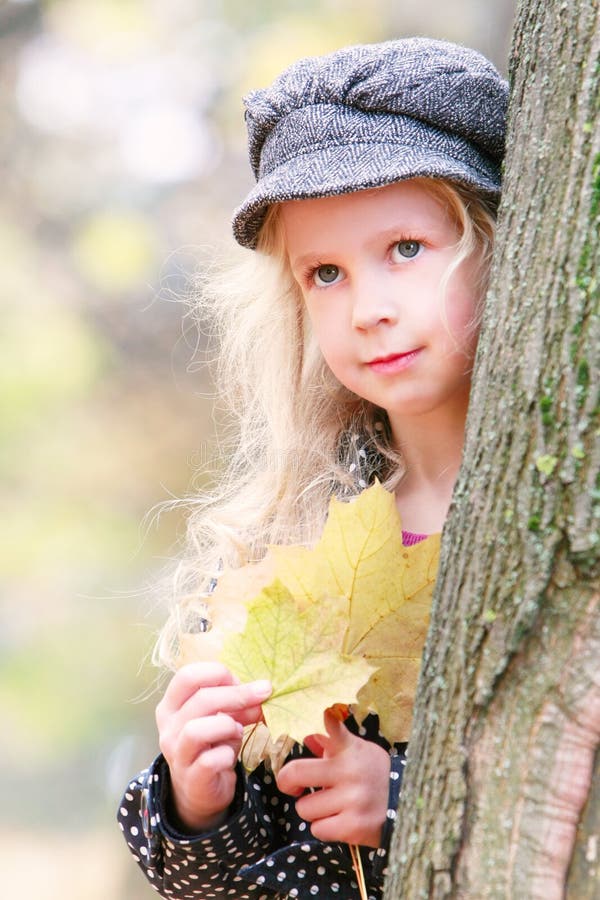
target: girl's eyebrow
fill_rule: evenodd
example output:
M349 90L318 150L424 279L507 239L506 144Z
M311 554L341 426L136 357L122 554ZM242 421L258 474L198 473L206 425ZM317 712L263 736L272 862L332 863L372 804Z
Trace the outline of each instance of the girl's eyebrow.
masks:
M311 251L294 258L290 258L290 265L293 270L302 270L312 265L321 264L323 259L328 259L329 257L333 257L334 254L322 253L315 251Z

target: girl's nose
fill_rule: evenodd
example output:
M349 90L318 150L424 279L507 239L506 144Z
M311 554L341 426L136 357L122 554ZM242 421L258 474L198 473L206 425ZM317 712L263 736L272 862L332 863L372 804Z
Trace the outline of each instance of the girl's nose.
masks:
M392 292L391 285L385 279L364 277L355 280L353 288L352 326L359 330L368 330L385 323L395 323L397 316L396 302Z

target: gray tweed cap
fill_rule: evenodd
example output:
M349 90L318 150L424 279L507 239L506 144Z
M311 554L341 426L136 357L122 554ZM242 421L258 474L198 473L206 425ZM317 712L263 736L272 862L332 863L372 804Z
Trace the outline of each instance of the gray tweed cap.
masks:
M424 38L408 38L376 44L352 46L321 57L304 58L286 69L270 87L252 92L245 100L250 159L257 183L233 215L234 238L245 247L254 248L268 206L279 201L336 195L379 186L417 176L444 178L471 185L493 198L500 191L500 168L503 156L508 85L492 64L480 53L456 44Z

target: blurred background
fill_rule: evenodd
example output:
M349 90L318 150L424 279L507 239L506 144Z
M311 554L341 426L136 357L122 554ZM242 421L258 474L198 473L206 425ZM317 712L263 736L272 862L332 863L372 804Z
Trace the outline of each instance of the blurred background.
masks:
M166 607L155 585L183 536L184 513L175 506L157 515L159 505L203 488L206 466L217 457L213 385L203 361L204 339L194 329L187 304L194 276L210 256L210 247L228 240L230 212L250 186L240 98L247 90L267 84L289 61L349 44L421 33L478 47L506 72L514 0L373 0L369 3L301 0L0 0L0 471L1 475L0 614L0 895L25 900L136 900L156 896L132 864L113 818L125 781L156 755L153 709L160 692L149 656Z

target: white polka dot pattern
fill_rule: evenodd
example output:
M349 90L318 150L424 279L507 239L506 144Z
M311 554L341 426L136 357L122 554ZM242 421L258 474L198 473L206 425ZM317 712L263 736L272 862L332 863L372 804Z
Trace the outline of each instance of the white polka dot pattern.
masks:
M185 835L177 831L166 814L170 783L168 765L160 755L150 768L142 772L128 785L118 812L119 824L133 857L159 895L170 900L198 900L202 898L234 898L238 900L282 900L287 897L305 900L336 897L342 900L360 900L348 846L341 844L325 844L313 838L306 822L299 818L289 797L279 793L274 779L262 765L247 778L239 766L237 790L228 821L215 831L200 835ZM359 729L352 718L346 722L350 730L389 749L391 759L388 808L380 849L360 848L370 900L381 900L389 844L394 824L405 761L405 745L390 746L378 732L378 718L370 715ZM296 746L290 756L310 756L304 748Z

